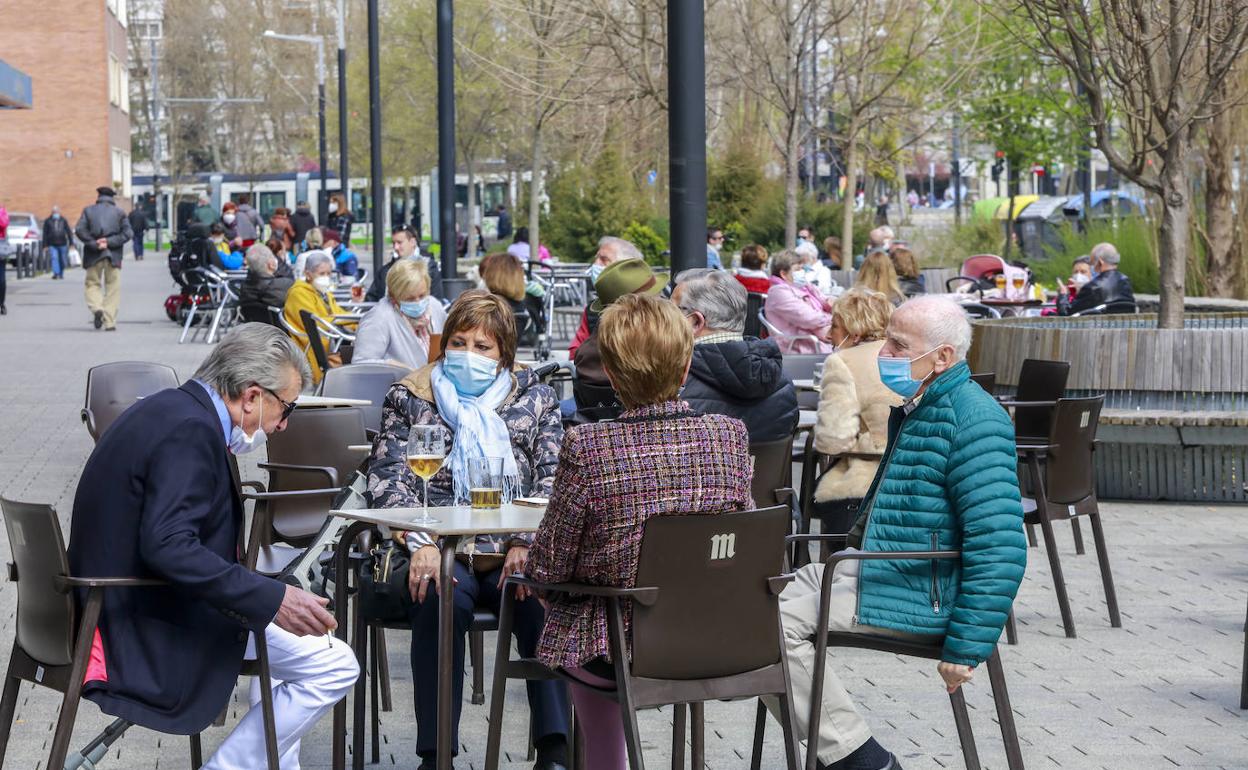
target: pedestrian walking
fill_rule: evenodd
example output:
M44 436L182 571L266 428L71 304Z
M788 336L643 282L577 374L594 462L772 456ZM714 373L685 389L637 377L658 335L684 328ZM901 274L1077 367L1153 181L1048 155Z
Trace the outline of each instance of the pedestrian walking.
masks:
M6 280L7 262L13 250L7 239L7 228L9 224L9 217L6 207L0 202L0 315L7 315L7 308L5 304L6 294Z
M250 194L240 194L237 209L237 220L235 224L237 235L241 240L240 246L244 251L255 243L263 232L263 221L257 211L250 205Z
M97 187L98 201L84 210L75 228L75 233L83 245L83 263L86 271L85 296L88 309L93 315L93 322L96 329L114 330L120 302L120 274L124 246L133 236L128 216L115 203L115 192L110 186Z
M72 243L72 232L67 221L62 215L58 205L54 205L50 214L44 221L42 232L42 238L44 245L49 249L54 280L61 280L67 263L69 247Z
M133 235L132 247L134 256L137 261L143 260L144 246L144 234L148 226L148 219L142 208L137 203L132 209L128 217Z
M303 244L309 230L317 227L317 221L315 215L311 212L309 202L301 200L297 202L295 211L290 217L290 221L293 231L291 250L297 253L306 250Z
M198 199L198 203L192 214L192 220L197 223L209 226L216 222L220 221L217 212L212 206L210 198L206 195L201 194Z
M350 244L352 225L355 221L346 198L341 192L331 194L329 199L327 225L329 229L337 231L341 236L341 243Z

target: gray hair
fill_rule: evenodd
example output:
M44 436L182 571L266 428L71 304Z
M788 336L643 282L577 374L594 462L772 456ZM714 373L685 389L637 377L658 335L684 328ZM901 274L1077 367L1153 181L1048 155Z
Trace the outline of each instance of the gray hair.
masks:
M951 345L954 350L955 361L964 361L972 340L972 329L966 313L958 303L949 297L938 295L919 295L903 303L893 314L894 322L899 316L906 318L917 316L914 320L914 328L921 330L929 350L942 345Z
M1120 261L1120 254L1113 244L1106 242L1096 244L1092 249L1090 256L1094 262L1098 260L1111 265L1117 265Z
M193 376L215 390L224 398L237 399L245 389L253 384L277 393L289 385L289 375L292 370L300 378L300 391L311 384L311 373L305 355L284 332L269 324L252 322L239 325L226 334L200 366Z
M273 271L269 267L270 260L277 260L272 251L265 244L257 243L251 246L247 251L245 255L246 264L250 270L265 276L272 275Z
M308 254L305 264L305 274L309 274L324 264L333 265L335 260L330 256L322 251L313 251Z
M305 240L309 249L320 248L324 243L323 233L321 228L318 227L309 229L305 235Z
M616 261L627 259L640 259L644 258L641 252L634 244L627 240L612 236L604 236L597 242L597 248L600 249L604 246L609 245L613 246L617 251Z
M791 270L796 265L800 264L804 259L792 249L786 249L772 255L770 261L771 275L779 277L783 272Z
M743 334L747 308L747 292L743 284L726 271L703 268L696 268L680 272L676 277L676 285L684 287L681 297L681 311L696 311L701 313L709 329Z
M794 252L801 257L808 260L816 260L818 257L818 247L809 241L805 241L794 248Z

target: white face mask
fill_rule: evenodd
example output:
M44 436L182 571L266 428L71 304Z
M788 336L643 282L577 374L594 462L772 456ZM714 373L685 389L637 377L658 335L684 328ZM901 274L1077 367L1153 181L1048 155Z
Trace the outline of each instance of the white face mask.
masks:
M228 213L223 215L223 221L227 224L231 224L236 220L236 215L232 213Z
M232 429L229 445L230 451L236 455L246 454L259 448L266 443L267 436L263 428L263 396L261 396L259 412L259 422L255 431L249 437L240 425L235 425Z
M336 213L338 209L338 204L335 202L330 202L328 205L328 211L331 213Z
M332 277L328 275L322 275L313 279L312 283L314 287L322 293L327 292L332 288Z
M1077 273L1072 275L1071 282L1077 286L1081 286L1089 282L1091 279L1089 275L1082 273Z

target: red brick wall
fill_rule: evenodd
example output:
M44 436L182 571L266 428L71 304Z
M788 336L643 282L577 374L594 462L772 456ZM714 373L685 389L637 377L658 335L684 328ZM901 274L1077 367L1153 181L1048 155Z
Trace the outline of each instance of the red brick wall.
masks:
M52 7L39 0L1 0L0 5L0 29L4 31L0 58L32 77L33 109L0 111L0 201L11 211L28 211L44 218L56 202L66 217L75 223L83 207L95 201L95 187L113 182L110 143L129 151L128 115L109 104L108 63L109 46L126 67L125 31L106 8L105 0L61 0Z

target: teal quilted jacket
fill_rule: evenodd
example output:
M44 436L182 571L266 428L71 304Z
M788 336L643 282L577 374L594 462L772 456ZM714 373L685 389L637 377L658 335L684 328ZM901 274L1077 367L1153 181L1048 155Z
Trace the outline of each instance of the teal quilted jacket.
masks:
M856 623L919 634L945 634L943 661L974 666L989 658L999 637L1025 571L1026 547L1016 467L1014 429L1008 414L989 394L969 379L969 368L964 361L936 378L909 415L897 407L890 418L888 448L848 543L867 551L960 550L961 561L870 561L862 562Z

